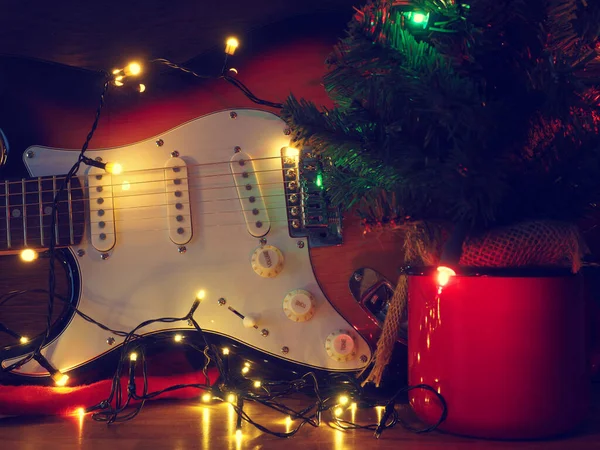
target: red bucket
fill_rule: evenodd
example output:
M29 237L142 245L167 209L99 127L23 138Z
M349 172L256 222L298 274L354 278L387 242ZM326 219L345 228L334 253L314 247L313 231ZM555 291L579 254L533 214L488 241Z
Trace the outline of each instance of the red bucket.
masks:
M435 269L430 268L409 273L408 320L409 384L414 385L425 383L433 387L446 399L449 414L440 429L453 433L477 437L509 439L544 438L569 432L580 424L588 413L590 393L590 379L587 367L585 341L585 304L582 277L560 272L522 270L465 272L451 278L446 286L439 288ZM417 415L426 423L435 424L441 415L441 406L435 395L424 390L412 390L409 401Z

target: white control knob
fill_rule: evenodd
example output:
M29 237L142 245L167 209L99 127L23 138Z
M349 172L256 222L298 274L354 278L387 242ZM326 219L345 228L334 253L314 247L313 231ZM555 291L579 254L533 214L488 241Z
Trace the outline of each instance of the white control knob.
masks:
M283 304L283 308L284 312L289 319L296 322L303 322L312 318L315 312L315 301L313 296L309 291L298 289L289 292L284 299Z
M356 354L356 347L354 339L348 330L339 330L330 334L327 338L325 344L326 351L331 358L339 362L344 362L352 360Z
M267 278L276 277L283 269L284 258L282 252L277 248L271 245L266 245L256 249L253 254L251 260L252 268L259 276Z
M246 328L252 328L256 327L256 322L257 322L255 318L251 316L246 315L243 319L243 326Z

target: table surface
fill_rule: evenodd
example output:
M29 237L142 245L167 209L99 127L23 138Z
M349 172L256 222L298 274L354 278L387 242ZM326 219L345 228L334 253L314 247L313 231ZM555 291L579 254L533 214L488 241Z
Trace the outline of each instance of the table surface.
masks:
M113 448L121 450L153 449L225 449L229 450L256 449L278 449L285 445L288 450L301 449L359 449L362 445L380 449L395 449L399 448L436 450L441 449L548 449L600 449L600 385L595 385L592 411L588 422L575 434L560 439L540 441L491 441L451 435L436 431L425 434L415 434L403 429L400 425L385 431L379 440L375 440L371 431L363 430L343 431L337 430L323 422L317 429L306 425L293 437L286 440L268 435L244 422L242 437L235 436L235 414L232 407L226 403L204 404L200 401L160 401L147 405L136 418L129 422L110 425L94 421L90 415L61 417L8 417L0 420L0 448L13 450L96 449L109 450ZM243 408L255 421L276 431L286 431L286 421L284 416L260 405L249 403ZM357 410L355 419L357 423L374 423L377 419L377 411L373 408ZM352 410L347 410L342 418L352 420ZM402 415L411 414L404 405L401 410Z

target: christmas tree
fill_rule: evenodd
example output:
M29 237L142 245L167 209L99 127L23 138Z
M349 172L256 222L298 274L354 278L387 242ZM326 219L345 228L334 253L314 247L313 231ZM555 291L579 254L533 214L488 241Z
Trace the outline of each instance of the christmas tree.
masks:
M291 95L282 112L299 143L310 146L327 162L323 183L332 202L345 208L355 207L367 226L386 223L396 227L415 221L462 223L475 230L526 220L546 219L576 221L586 215L600 199L600 40L600 0L473 0L462 3L452 0L385 1L370 2L357 12L328 60L329 70L323 81L335 108L325 109Z

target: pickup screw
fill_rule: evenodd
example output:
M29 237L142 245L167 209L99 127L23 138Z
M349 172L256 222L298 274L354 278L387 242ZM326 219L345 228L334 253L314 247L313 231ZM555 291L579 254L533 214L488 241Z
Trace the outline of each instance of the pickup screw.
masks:
M106 260L109 259L109 254L107 253L102 253L100 256L102 260Z
M291 129L289 128L284 128L283 132L286 136L291 134Z
M241 152L241 147L239 146L235 146L234 149L234 153L238 153Z
M111 336L106 339L107 344L112 346L115 342L115 341L114 337Z
M229 113L230 118L232 119L236 119L238 115L235 111L233 111Z
M281 352L284 354L288 354L289 352L289 347L285 346L284 346L281 348Z
M360 361L363 363L366 363L368 359L369 358L365 355L361 355L360 357Z
M80 258L81 257L85 255L85 250L81 249L77 250L77 254Z
M184 246L180 246L178 247L178 251L180 254L184 254L187 250L188 249Z
M220 298L218 299L218 303L220 306L224 306L226 304L226 300L224 298Z
M304 248L305 244L304 241L300 240L298 241L297 242L297 247L301 249Z
M179 157L180 153L176 150L172 151L170 155L172 156L170 157Z
M267 337L269 335L269 331L267 329L263 329L261 330L261 334L263 337Z

